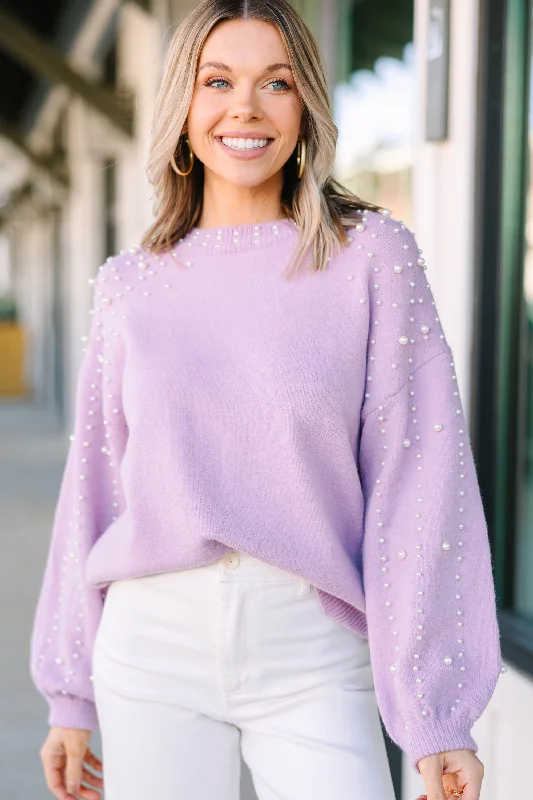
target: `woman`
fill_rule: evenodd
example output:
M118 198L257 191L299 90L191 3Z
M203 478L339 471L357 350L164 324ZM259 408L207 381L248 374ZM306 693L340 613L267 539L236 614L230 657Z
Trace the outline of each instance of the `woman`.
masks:
M389 736L406 751L433 799L463 793L465 800L478 800L483 771L470 730L493 694L501 664L490 554L478 483L452 360L413 234L387 213L360 201L331 179L337 131L332 122L324 74L315 41L286 0L206 0L183 21L170 46L156 111L148 173L158 201L157 216L141 245L107 260L96 277L90 335L78 382L76 416L32 639L32 677L50 704L50 732L41 752L48 785L56 797L98 798L102 764L89 748L90 732L101 727L107 800L179 797L197 800L237 800L241 754L249 766L259 800L394 798L378 707Z

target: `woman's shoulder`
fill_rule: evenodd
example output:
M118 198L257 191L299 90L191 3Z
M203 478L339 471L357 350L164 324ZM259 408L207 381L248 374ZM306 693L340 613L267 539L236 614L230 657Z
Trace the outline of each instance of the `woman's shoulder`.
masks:
M95 277L89 281L94 287L96 295L106 294L110 297L119 298L123 296L124 287L132 285L139 279L144 279L144 273L153 275L153 269L156 263L154 255L140 245L136 245L129 248L123 249L112 255L108 256L98 269ZM119 285L114 282L123 282Z
M350 215L349 220L344 219L345 230L349 240L348 250L349 258L353 255L364 255L364 261L371 267L369 275L375 272L378 264L385 267L398 265L399 260L407 266L422 265L424 260L420 258L420 251L414 234L404 222L396 217L387 209L378 210L364 209Z
M379 237L388 237L388 235L393 233L401 238L414 235L405 223L393 214L391 210L386 208L376 209L364 209L355 210L348 216L349 222L346 226L348 232L355 228L362 232L366 232L376 239Z
M364 250L374 266L379 262L380 266L393 268L397 275L402 273L401 267L424 267L424 260L421 256L422 251L413 231L401 220L396 217L387 208L380 211L370 210L364 210L353 217L354 225L346 231L359 250Z
M107 274L119 271L123 272L134 271L152 265L154 260L154 255L139 244L126 249L122 249L116 253L108 256L104 262L99 268L99 272Z

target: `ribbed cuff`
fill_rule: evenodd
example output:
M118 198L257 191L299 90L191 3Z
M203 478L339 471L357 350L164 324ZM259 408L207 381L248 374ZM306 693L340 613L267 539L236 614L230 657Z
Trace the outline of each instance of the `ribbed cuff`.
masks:
M50 710L48 721L50 726L55 726L94 731L98 730L98 722L95 704L91 701L70 696L57 696L49 700Z
M478 747L467 728L460 724L452 721L438 722L427 720L427 725L422 725L413 730L409 731L409 739L405 749L416 772L420 773L417 762L424 757L438 753L462 749L470 749L477 753Z

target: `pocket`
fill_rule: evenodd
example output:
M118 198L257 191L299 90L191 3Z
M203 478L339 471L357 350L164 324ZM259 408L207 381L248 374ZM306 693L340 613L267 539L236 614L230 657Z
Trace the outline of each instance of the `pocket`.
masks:
M353 654L361 667L370 664L370 652L368 640L363 637L353 629L327 614L323 607L315 587L312 585L309 597L309 604L313 607L313 612L317 617L317 636L322 632L327 639L329 633L333 637L332 641L337 643L341 649L346 648Z
M109 586L104 601L102 610L93 645L93 663L94 657L101 649L102 645L102 641L112 630L114 624L111 619L117 585L121 581L113 581Z

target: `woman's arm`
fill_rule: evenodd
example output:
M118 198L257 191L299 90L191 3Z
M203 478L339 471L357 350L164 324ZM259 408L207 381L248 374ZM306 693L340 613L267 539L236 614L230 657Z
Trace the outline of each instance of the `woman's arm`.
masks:
M377 698L384 723L392 739L408 753L415 770L421 757L444 751L478 748L469 731L492 697L500 672L501 656L491 558L486 522L451 350L444 336L413 234L391 219L377 231L382 240L376 249L377 279L369 287L371 305L367 395L363 406L359 458L365 501L365 524L363 556L366 611Z
M124 356L122 339L116 324L117 316L113 309L112 265L106 261L95 280L90 331L77 383L74 432L71 438L57 503L47 561L35 615L31 643L31 675L36 686L50 704L49 725L95 731L97 724L91 679L92 646L103 606L102 592L87 585L85 578L85 562L92 547L111 522L119 516L123 507L120 466L127 438L127 429L121 402L122 374Z

